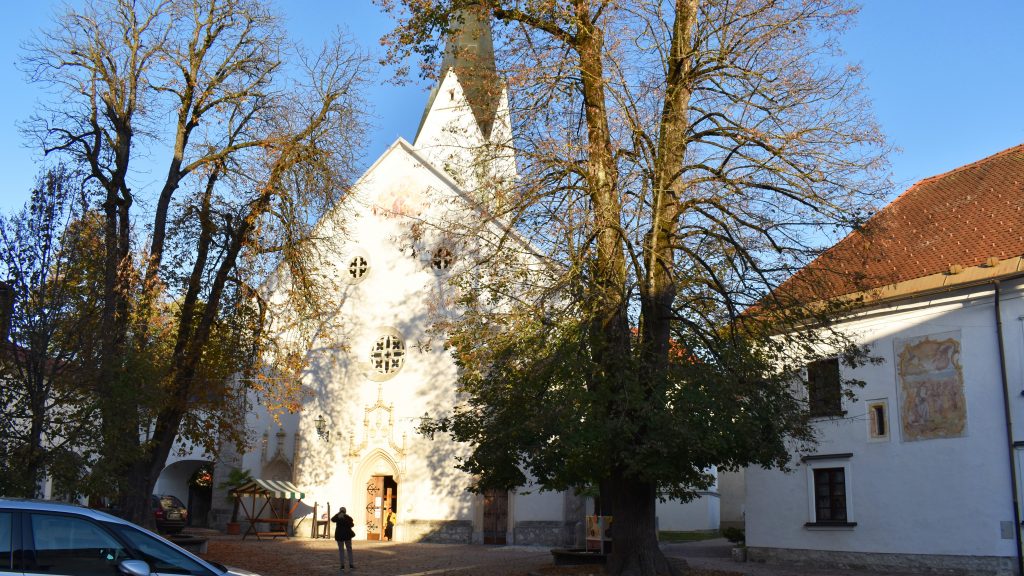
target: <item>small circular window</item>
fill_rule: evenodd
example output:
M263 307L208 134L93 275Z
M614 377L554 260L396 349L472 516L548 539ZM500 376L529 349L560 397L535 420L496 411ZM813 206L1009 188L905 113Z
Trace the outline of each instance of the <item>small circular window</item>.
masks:
M372 370L372 375L377 379L385 379L394 376L403 366L406 351L404 341L396 334L387 334L378 338L371 350L370 359Z
M454 257L451 251L446 247L443 246L434 251L431 262L433 268L438 271L445 271L453 264Z
M348 273L351 281L361 281L369 271L369 267L367 259L362 256L355 256L350 261L348 267Z

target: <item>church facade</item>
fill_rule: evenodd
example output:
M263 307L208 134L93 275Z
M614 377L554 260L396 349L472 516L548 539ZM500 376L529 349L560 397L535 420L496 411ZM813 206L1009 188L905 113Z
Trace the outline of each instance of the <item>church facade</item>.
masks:
M540 260L531 247L493 217L503 190L515 182L516 174L507 92L496 74L489 25L467 17L453 34L442 63L442 74L430 95L414 142L398 138L364 173L335 212L326 214L319 224L318 236L332 239L321 254L322 275L335 282L337 309L309 349L302 384L305 401L298 413L272 417L255 401L247 423L255 448L243 454L225 454L217 464L218 476L234 467L248 470L256 477L293 481L306 495L296 513L295 534L311 535L314 517L344 506L355 519L356 539L382 540L388 511L398 514L393 540L526 545L583 546L591 500L570 492L540 491L538 487L473 494L467 490L473 479L455 468L456 459L469 448L442 437L428 438L416 432L424 417L446 413L457 401L457 368L435 321L453 318L456 292L449 279L471 263L475 243L498 237L514 237L515 258ZM692 503L659 503L661 530L713 530L718 528L718 494L713 490ZM273 309L287 309L288 271L282 271L265 286ZM226 491L215 488L215 526L225 521Z
M563 492L498 493L474 494L466 490L473 479L455 468L456 458L467 449L444 438L426 438L415 430L425 416L443 413L456 403L457 368L433 322L451 315L455 291L447 279L464 261L472 243L447 231L445 222L479 219L482 233L499 225L487 222L486 211L495 187L515 179L507 98L495 74L489 27L468 17L445 53L441 76L430 96L414 143L398 138L361 177L341 204L344 213L328 214L320 224L324 236L343 238L323 253L324 276L336 279L338 310L310 349L302 382L306 400L298 416L280 431L297 439L269 455L260 454L261 464L275 459L292 462L292 481L306 492L305 504L323 511L344 506L355 519L357 539L383 540L387 511L395 511L398 520L393 537L399 541L469 542L561 545L573 542L584 519L584 498ZM308 532L301 512L298 533ZM283 292L271 284L271 301Z

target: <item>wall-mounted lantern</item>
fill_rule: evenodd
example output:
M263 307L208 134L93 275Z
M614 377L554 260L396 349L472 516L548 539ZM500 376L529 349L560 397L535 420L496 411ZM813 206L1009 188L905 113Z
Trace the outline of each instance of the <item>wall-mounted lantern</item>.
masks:
M315 427L317 435L325 442L330 442L330 434L331 432L328 428L328 423L321 413L315 421Z

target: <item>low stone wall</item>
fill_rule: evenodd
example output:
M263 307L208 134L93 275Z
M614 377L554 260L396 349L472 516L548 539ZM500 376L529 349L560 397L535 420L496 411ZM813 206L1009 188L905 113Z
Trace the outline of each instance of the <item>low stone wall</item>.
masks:
M530 545L560 547L573 545L573 534L575 523L567 523L559 521L522 521L517 523L514 528L514 541L516 545Z
M414 542L468 544L472 542L473 529L472 522L467 520L451 520L447 521L437 520L413 520L401 522L398 527L398 532L401 536L401 541Z
M939 555L875 553L754 547L747 547L747 557L749 561L764 562L783 562L811 566L834 568L908 572L949 576L1016 576L1016 558L1006 557Z

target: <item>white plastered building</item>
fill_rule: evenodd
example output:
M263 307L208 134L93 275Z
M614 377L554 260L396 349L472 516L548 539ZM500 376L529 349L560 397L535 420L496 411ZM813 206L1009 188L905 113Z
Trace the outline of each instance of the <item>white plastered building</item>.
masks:
M830 372L865 382L854 400L806 389L811 409L820 411L815 425L821 441L812 453L795 453L792 473L751 468L746 471L746 541L750 558L958 574L1015 574L1019 567L1021 476L1024 440L1024 206L1024 146L1020 146L918 183L794 278L823 279L834 298L862 297L862 304L836 324L883 362L854 368L827 362L809 366L811 381L836 386L838 379L816 376ZM860 276L859 291L847 279Z

